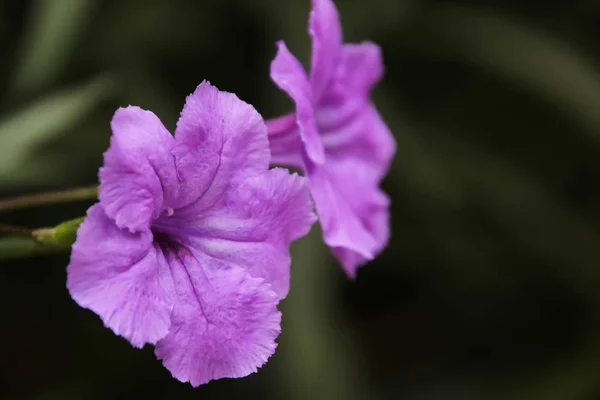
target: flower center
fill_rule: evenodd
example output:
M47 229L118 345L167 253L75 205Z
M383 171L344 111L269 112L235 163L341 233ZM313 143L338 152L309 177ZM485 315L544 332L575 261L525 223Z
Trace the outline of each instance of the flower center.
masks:
M171 250L175 250L182 246L177 242L173 236L168 234L168 233L153 229L152 231L154 238L154 242L164 251Z

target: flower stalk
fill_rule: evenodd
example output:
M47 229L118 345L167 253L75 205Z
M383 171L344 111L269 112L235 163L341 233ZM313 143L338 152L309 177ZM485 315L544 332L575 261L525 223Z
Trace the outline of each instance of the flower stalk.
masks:
M98 194L98 184L94 185L70 189L23 196L0 200L0 212L12 211L19 209L45 205L88 199L95 199Z
M79 226L86 217L80 217L62 223L54 227L48 228L42 228L32 231L31 236L39 242L54 245L69 247L75 242Z
M0 232L18 236L30 237L32 234L32 229L17 226L4 224L0 224Z
M47 255L64 252L68 247L53 245L39 242L31 237L11 236L0 238L0 261L5 260L10 260L28 258Z
M0 224L0 232L11 234L9 236L0 238L0 260L25 258L57 253L69 250L76 239L78 227L86 217L80 217L75 219L63 222L54 227L41 228L32 230L27 228Z

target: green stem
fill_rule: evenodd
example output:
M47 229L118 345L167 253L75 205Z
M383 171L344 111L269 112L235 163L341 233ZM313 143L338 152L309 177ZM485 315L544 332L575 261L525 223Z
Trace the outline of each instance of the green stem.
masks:
M30 229L17 226L10 225L4 224L0 224L0 232L15 235L29 237L31 237L33 231Z
M41 243L43 243L69 247L76 241L78 227L86 217L78 217L78 218L63 222L54 227L37 229L31 232L31 236Z
M42 228L31 230L29 229L0 224L0 232L10 233L19 236L0 237L0 260L15 259L45 255L68 251L76 239L78 227L86 217L80 217L75 219L63 222L54 227Z
M98 194L98 185L89 186L59 191L49 192L31 195L22 196L3 200L0 200L0 212L49 204L59 203L79 200L96 198Z
M20 237L5 237L0 239L0 260L5 260L26 258L53 254L68 251L69 247L41 243L32 238Z

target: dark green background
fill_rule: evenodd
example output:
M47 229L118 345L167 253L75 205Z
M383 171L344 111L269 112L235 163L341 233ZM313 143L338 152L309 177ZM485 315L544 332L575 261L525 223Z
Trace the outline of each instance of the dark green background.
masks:
M398 153L383 187L392 197L392 240L383 254L359 272L357 282L349 282L321 244L318 229L294 245L292 291L283 304L283 331L277 353L259 373L244 379L216 381L196 389L172 379L149 348L139 351L107 330L92 312L78 308L65 290L66 255L0 263L0 399L374 399L438 400L471 399L581 400L600 398L600 27L600 4L596 1L525 1L337 0L347 41L374 40L382 46L388 72L373 98L398 141ZM5 1L0 1L0 193L1 197L94 183L110 135L109 122L116 107L134 104L154 111L172 130L185 98L204 79L254 105L266 119L291 110L291 102L270 81L268 72L277 39L284 39L306 65L310 46L306 30L309 0L119 0L93 1L77 0ZM84 214L87 202L2 214L0 222L33 227L46 226Z

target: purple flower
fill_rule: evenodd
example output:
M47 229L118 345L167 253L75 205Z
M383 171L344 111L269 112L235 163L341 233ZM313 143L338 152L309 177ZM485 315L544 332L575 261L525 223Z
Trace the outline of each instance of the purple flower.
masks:
M371 259L386 246L389 236L389 199L379 188L380 182L387 172L396 148L394 138L369 99L370 90L381 78L383 71L380 48L375 43L343 44L338 13L332 0L314 0L309 23L309 31L313 41L311 74L309 78L298 61L282 42L278 42L278 53L271 65L271 79L293 99L296 105L296 112L267 122L273 164L292 166L303 170L307 176L322 228L325 242L329 245L349 276L354 277L359 266Z
M274 353L281 317L276 304L287 295L289 285L290 243L308 232L315 218L305 179L281 169L268 170L270 156L266 128L262 119L255 109L232 94L220 91L204 81L187 100L173 137L154 114L136 107L118 109L111 123L113 135L100 172L99 203L90 208L73 247L67 285L72 297L80 306L91 309L101 317L105 325L137 347L148 343L156 345L155 352L176 379L196 386L223 377L242 377L254 372Z

